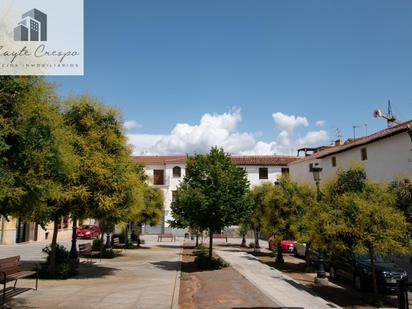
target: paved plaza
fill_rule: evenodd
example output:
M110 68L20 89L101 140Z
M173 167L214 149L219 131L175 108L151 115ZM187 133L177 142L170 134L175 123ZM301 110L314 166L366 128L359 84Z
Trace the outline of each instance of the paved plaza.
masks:
M160 308L178 308L179 302L179 292L181 276L180 272L183 240L158 242L156 237L146 237L144 248L124 250L121 255L113 259L95 260L92 264L82 261L77 277L66 280L39 280L39 289L35 291L31 289L34 285L34 279L27 279L19 280L16 293L6 304L5 308ZM254 287L275 304L279 304L281 308L338 308L333 304L329 303L304 291L300 285L284 274L261 263L252 256L232 246L239 243L240 239L229 239L229 246L222 240L216 240L216 253L226 260L238 274L239 278L246 278ZM0 247L0 258L15 255L21 255L24 263L38 262L42 260L41 250L47 243L31 243ZM70 247L70 241L62 242L65 246ZM247 285L234 284L234 288ZM243 294L249 291L238 291ZM221 308L227 308L222 303ZM91 240L80 240L86 242Z
M65 280L39 280L39 291L29 290L14 297L6 303L8 308L136 308L177 308L179 281L180 254L182 241L157 243L149 241L145 249L132 249L123 251L122 256L111 259L96 260L93 264L82 263L79 270L80 275L76 278ZM41 254L35 253L42 249L46 244L32 243L23 245L5 246L0 247L1 257L21 254L23 261L40 260ZM30 279L19 280L17 287L21 289L34 286L34 280ZM67 247L71 242L63 242Z

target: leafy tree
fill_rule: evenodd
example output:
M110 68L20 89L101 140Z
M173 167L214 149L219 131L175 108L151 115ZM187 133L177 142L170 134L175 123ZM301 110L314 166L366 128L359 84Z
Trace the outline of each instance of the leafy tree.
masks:
M72 187L78 168L78 161L73 152L71 135L65 126L62 118L60 101L55 92L53 85L41 78L31 77L1 77L0 82L0 121L2 125L0 131L0 181L2 185L0 191L0 208L3 215L12 215L27 221L33 221L43 226L50 221L54 221L54 228L51 247L50 264L51 275L54 275L56 243L58 228L57 220L63 215L67 215L70 211L71 202L79 188Z
M263 229L268 234L274 235L275 239L278 243L278 247L276 260L279 264L284 262L283 256L280 243L282 239L293 238L303 232L303 215L306 208L311 206L315 200L315 196L314 191L305 186L292 182L288 176L284 174L276 185L268 183L263 185L265 187L263 197L261 201L265 210L265 214L263 217Z
M395 195L396 199L396 206L405 216L410 228L409 233L412 237L412 184L409 178L405 179L397 179L391 182L389 188L390 192Z
M249 207L247 195L248 191L248 182L245 171L232 163L229 155L225 154L223 149L213 147L208 155L198 155L188 158L186 165L186 174L183 181L177 190L174 201L172 203L172 213L174 218L182 225L198 228L200 230L208 230L210 236L209 251L209 258L212 259L213 237L213 233L219 232L224 228L228 226L238 224Z
M370 259L374 292L377 292L375 265L376 255L386 256L405 253L410 246L410 239L407 233L408 225L402 213L396 209L394 195L389 192L386 187L369 182L362 168L356 165L347 171L340 171L336 179L329 183L324 192L324 197L318 208L314 208L310 215L311 225L312 244L319 248L329 248L336 251L349 250L359 254L367 254ZM357 182L357 186L352 185ZM321 225L321 231L318 230Z
M134 213L138 213L144 204L143 187L143 182L140 175L136 169L136 165L131 158L131 151L127 144L127 140L123 130L123 126L118 113L115 109L105 106L96 100L87 96L68 98L65 103L66 109L64 117L66 123L76 135L76 143L75 152L81 159L79 182L86 187L87 197L76 215L97 218L102 227L114 225L128 218Z

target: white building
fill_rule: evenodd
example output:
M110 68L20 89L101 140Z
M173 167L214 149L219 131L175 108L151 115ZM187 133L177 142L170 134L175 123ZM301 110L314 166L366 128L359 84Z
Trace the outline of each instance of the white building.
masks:
M146 227L144 232L148 234L153 234L164 233L168 228L168 221L172 219L170 206L172 201L173 193L185 175L186 160L188 156L135 156L134 161L145 166L146 173L149 177L149 182L152 186L163 190L165 198L165 217L160 226L154 227ZM282 173L288 173L289 169L287 165L298 157L288 156L231 156L232 159L235 164L245 169L251 186L257 185L266 181L275 182Z
M344 142L337 141L334 146L327 147L311 155L289 163L290 174L293 180L300 182L314 183L311 167L316 166L322 168L320 175L321 181L334 177L339 169L348 169L353 162L358 162L364 166L367 175L369 179L379 182L389 182L398 177L412 177L412 120L400 124L380 131L368 136L343 143Z

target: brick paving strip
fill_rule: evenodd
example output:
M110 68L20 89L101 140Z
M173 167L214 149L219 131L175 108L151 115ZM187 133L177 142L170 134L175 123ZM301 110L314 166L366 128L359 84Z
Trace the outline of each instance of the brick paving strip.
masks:
M183 251L182 261L179 302L179 309L203 308L201 309L214 308L280 308L278 304L266 296L260 291L243 276L232 267L227 267L223 269L210 271L202 271L197 268L192 253L193 247L186 245Z

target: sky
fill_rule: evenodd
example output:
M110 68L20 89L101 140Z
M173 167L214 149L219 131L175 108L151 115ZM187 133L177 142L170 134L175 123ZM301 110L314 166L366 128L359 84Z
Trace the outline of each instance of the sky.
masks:
M54 77L49 79L57 84L59 93L63 96L87 93L120 110L134 154L178 154L207 152L211 146L217 145L234 154L295 154L298 147L329 144L340 136L345 139L353 136L353 125L357 137L385 128L386 121L372 117L373 109L387 110L387 101L391 101L393 113L402 121L412 119L412 0L377 0L307 0L303 1L253 0L124 0L120 1L98 0L85 0L85 75L80 77Z

